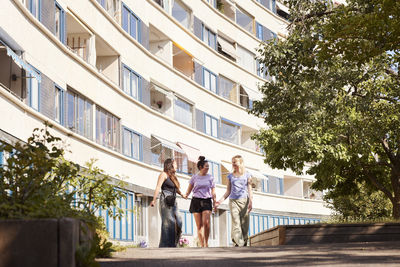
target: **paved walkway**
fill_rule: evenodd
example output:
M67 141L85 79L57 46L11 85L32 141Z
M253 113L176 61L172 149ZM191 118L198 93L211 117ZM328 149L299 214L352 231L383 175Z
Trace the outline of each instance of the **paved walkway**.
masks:
M99 259L100 267L125 267L129 266L152 267L167 267L188 266L213 267L278 266L383 266L400 266L400 241L393 242L347 243L324 244L304 245L298 245L271 247L212 248L148 248L144 249L136 248L119 253L113 259Z

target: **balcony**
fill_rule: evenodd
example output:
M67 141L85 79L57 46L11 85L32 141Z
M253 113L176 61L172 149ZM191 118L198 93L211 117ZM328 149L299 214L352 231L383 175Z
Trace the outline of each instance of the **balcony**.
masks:
M194 57L188 52L176 43L173 43L173 55L172 59L173 63L173 67L182 73L186 76L191 79L194 79L194 70L195 72L194 63Z
M216 6L219 11L230 19L230 20L235 21L235 4L229 0L217 0Z
M257 130L244 125L242 125L241 130L241 146L255 151L260 152L260 149L256 141L252 140L251 137L253 134L257 133Z
M167 36L150 24L149 29L149 48L150 52L171 66L172 64L172 42Z
M119 59L119 54L109 45L101 38L98 36L94 36L95 40L95 45L96 61L95 65L98 71L103 74L117 85L119 84L119 68L120 64Z
M94 45L93 34L80 21L71 14L67 12L66 17L67 44L68 48L80 57L85 61L94 65L95 65L94 49Z
M173 101L174 97L172 93L154 84L151 84L150 91L150 104L151 108L152 108L160 113L172 118L173 116Z

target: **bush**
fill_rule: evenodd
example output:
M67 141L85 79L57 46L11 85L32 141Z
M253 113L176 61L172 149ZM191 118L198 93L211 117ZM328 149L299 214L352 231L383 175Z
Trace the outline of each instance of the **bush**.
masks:
M58 218L69 217L79 219L88 226L88 231L94 232L92 244L81 246L76 253L85 259L84 266L92 266L86 261L94 261L94 257L109 257L112 250L111 242L107 242L104 223L94 215L99 208L111 211L112 207L117 206L117 201L124 196L123 192L114 188L123 187L122 183L113 184L110 177L104 174L102 170L94 166L96 160L92 159L87 162L84 168L64 158L64 145L61 139L50 134L48 129L50 125L46 124L45 129L34 129L33 133L26 143L18 142L14 144L0 144L0 150L7 155L6 161L0 169L0 219ZM123 213L122 209L117 209L114 217L120 217Z

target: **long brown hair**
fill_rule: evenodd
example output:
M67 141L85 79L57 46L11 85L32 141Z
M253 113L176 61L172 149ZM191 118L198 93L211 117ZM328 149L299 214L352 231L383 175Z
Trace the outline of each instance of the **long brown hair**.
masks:
M180 184L175 174L175 170L174 169L173 164L175 161L174 159L170 158L169 158L164 161L164 172L167 173L168 176L174 184L177 189L178 194L180 191Z

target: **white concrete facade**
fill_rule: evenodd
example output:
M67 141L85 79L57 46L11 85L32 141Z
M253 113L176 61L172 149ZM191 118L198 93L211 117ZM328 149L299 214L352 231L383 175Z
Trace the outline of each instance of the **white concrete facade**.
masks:
M68 158L82 165L91 158L98 158L98 164L107 174L125 176L129 186L125 189L132 197L132 204L120 203L126 207L138 206L140 211L121 221L106 220L112 239L136 243L144 239L151 246L157 246L161 222L157 209L148 206L164 159L171 153L181 162L178 176L184 192L194 168L191 154L180 143L191 146L214 163L218 198L225 192L231 157L240 153L244 158L246 167L254 176L254 206L250 232L255 233L282 223L314 223L331 214L317 194L309 190L313 177L299 176L289 171L273 170L263 162L263 154L249 136L265 125L261 119L248 114L247 107L260 95L256 86L267 81L257 70L257 63L245 54L254 53L268 30L275 36L284 36L287 22L276 14L275 7L270 7L275 1L238 0L234 1L178 0L97 0L12 0L3 2L0 11L0 111L2 115L0 130L25 141L35 127L42 127L44 120L54 123L54 132L70 145ZM229 246L229 218L226 204L213 217L213 230L210 244L216 246ZM179 210L186 220L184 233L193 246L196 231L193 218L187 212L191 201L178 199ZM233 87L225 94L222 79L228 79ZM222 3L234 13L219 11ZM220 37L233 44L230 50ZM246 24L251 33L237 23ZM6 52L11 49L19 59ZM236 52L231 59L226 54ZM40 82L34 75L42 76Z

